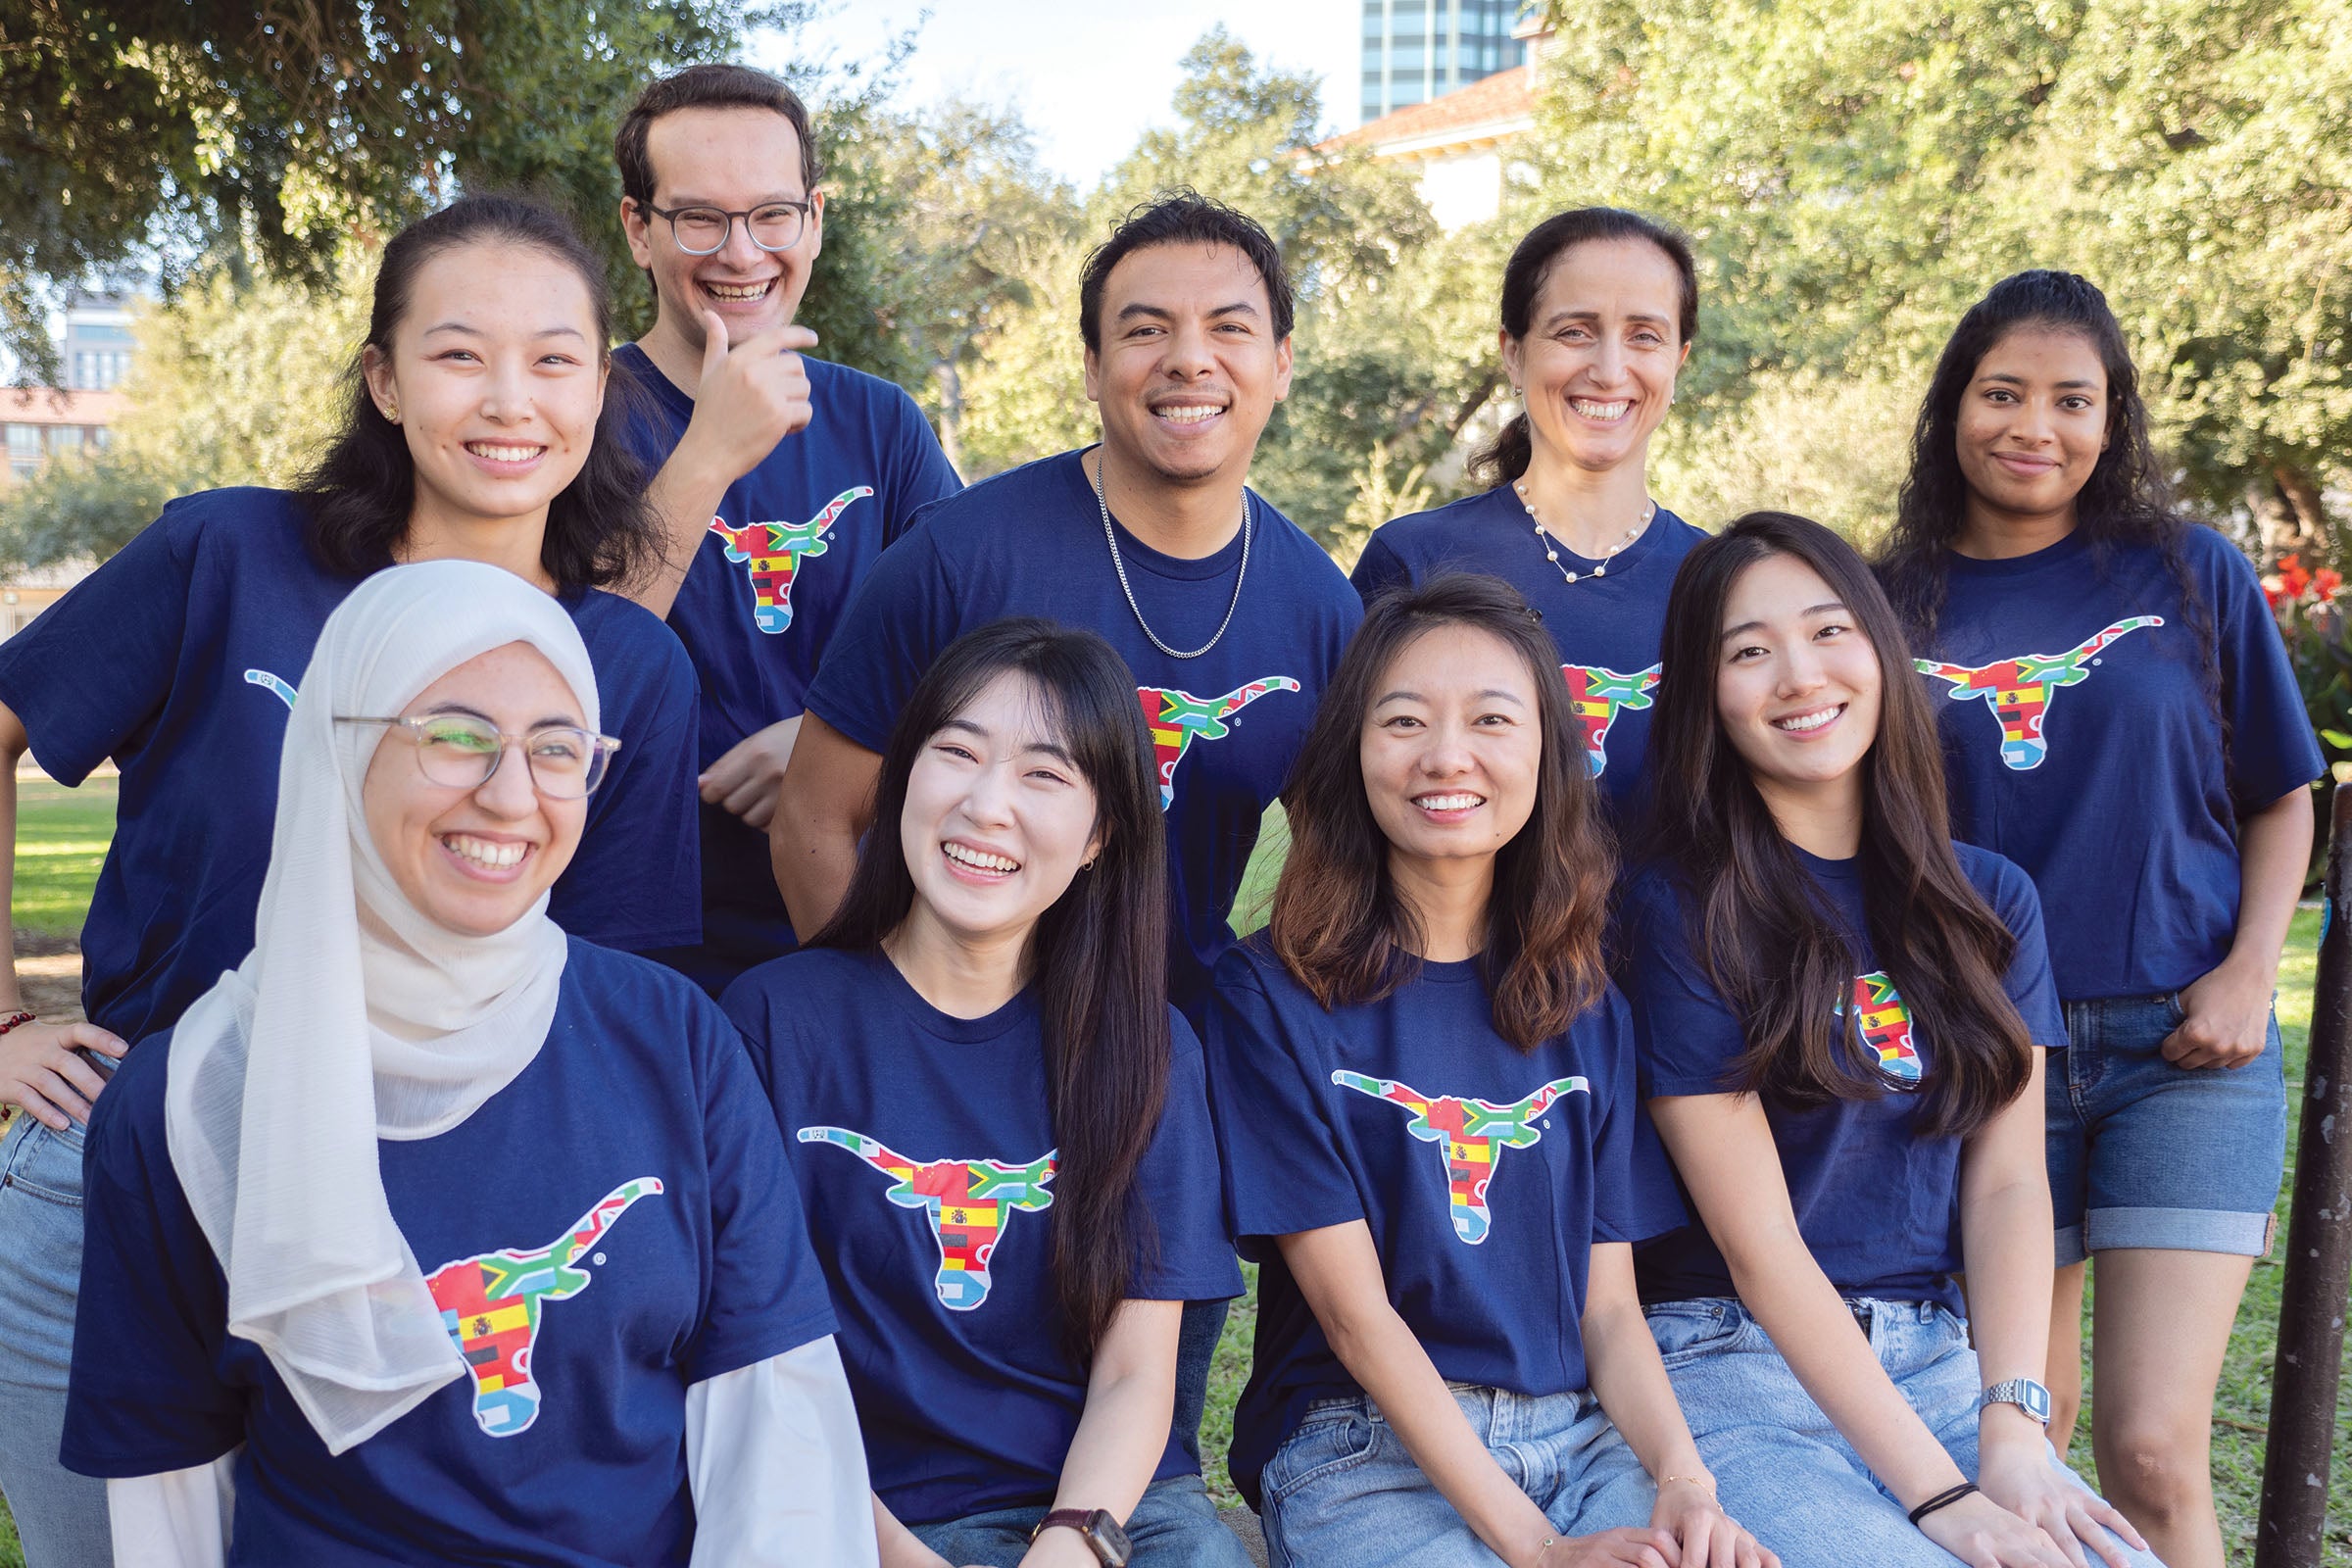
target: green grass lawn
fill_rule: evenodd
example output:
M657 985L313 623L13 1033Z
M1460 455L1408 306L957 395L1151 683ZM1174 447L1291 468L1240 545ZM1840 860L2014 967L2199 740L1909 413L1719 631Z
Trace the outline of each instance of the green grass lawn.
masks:
M45 938L76 937L114 826L118 780L108 777L91 779L71 791L45 779L18 781L19 812L12 917L18 928Z
M2256 1264L2233 1336L2214 1417L2214 1475L2222 1522L2232 1561L2251 1561L2282 1269L2276 1257ZM48 783L21 784L16 923L36 931L70 936L77 928L112 824L115 791L110 779L68 792ZM1237 1501L1224 1468L1233 1407L1248 1374L1255 1315L1255 1268L1244 1269L1251 1293L1235 1304L1216 1356L1201 1443L1210 1491L1223 1505ZM2317 912L2304 910L2296 917L2280 977L2279 1011L2291 1103L2298 1113L2311 1011L2318 930ZM2352 1568L2352 1363L2339 1395L2339 1439L2333 1465L2327 1563ZM1236 924L1248 929L1259 924L1287 835L1277 807L1271 813L1238 904ZM13 1528L0 1507L0 1568L24 1568ZM2073 1457L2087 1468L2087 1437L2079 1435ZM2286 1208L2283 1189L2279 1208L2281 1246Z

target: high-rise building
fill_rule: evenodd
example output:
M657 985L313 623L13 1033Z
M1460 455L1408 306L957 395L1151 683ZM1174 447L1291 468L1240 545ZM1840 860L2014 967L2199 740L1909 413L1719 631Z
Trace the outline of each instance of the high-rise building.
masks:
M1523 63L1524 48L1512 30L1529 0L1362 0L1362 121L1369 122L1402 107L1423 103Z
M127 374L135 345L126 297L114 294L75 293L67 303L65 339L61 353L67 374L65 385L70 390L111 390Z

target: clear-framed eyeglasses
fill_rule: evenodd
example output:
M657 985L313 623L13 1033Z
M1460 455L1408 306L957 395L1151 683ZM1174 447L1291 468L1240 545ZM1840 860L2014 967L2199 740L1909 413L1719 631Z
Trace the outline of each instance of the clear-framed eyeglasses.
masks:
M534 787L546 799L578 800L593 792L606 776L612 755L621 747L620 740L566 725L544 725L518 735L502 731L482 719L463 714L431 714L401 717L337 716L336 723L383 726L407 731L413 740L419 768L430 783L471 791L489 782L512 746L519 746Z
M704 205L664 210L647 201L646 210L669 222L675 245L689 255L704 256L719 252L729 241L734 223L741 220L756 247L770 253L791 249L803 235L813 201L773 201L748 211L736 212Z

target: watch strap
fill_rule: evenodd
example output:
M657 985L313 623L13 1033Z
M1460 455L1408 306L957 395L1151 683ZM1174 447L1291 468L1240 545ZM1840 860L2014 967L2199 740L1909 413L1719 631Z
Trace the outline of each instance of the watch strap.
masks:
M1114 1516L1102 1509L1055 1509L1043 1516L1029 1535L1032 1544L1047 1529L1067 1528L1077 1531L1104 1568L1125 1568L1133 1548Z
M2047 1388L2035 1380L2025 1378L2013 1378L1984 1389L1980 1398L1979 1409L1997 1403L2012 1403L2046 1428L2051 1420L2052 1397Z

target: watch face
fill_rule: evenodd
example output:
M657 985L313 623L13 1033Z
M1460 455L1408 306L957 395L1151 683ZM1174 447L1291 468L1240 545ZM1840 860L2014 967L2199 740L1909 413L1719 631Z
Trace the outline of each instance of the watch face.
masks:
M1982 1404L2013 1403L2045 1427L2050 1423L2052 1409L2052 1397L2048 1389L2034 1379L2011 1379L1987 1389L1983 1397Z
M1086 1538L1102 1561L1109 1568L1125 1568L1132 1554L1132 1544L1115 1516L1106 1510L1098 1509L1090 1512L1085 1531Z

